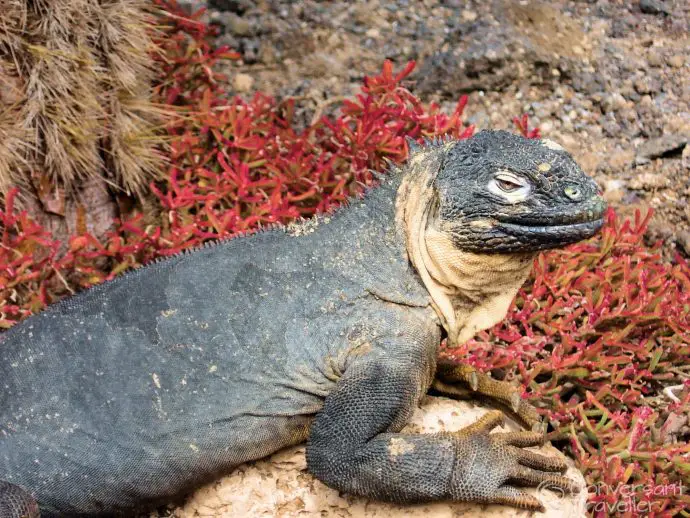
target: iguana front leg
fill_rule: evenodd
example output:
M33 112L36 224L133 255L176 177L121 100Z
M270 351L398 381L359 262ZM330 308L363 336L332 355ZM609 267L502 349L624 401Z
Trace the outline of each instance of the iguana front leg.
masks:
M515 486L545 484L566 491L577 491L571 481L560 475L567 467L562 461L542 456L522 448L543 443L543 435L535 432L488 433L503 420L501 412L492 412L476 423L456 433L414 434L396 433L408 419L415 405L419 386L423 383L425 367L411 355L395 359L373 356L359 358L349 366L333 391L326 397L325 404L313 423L307 448L308 470L326 484L338 490L369 498L400 503L411 503L438 500L459 500L485 504L496 503L536 510L543 509L540 501Z
M438 363L436 377L431 387L433 392L456 399L488 399L498 403L516 415L528 428L538 432L543 431L543 424L540 416L535 408L521 397L519 388L512 383L496 380L472 367L471 365L444 360Z
M5 518L39 518L39 509L38 505L28 492L18 486L2 480L0 480L0 517Z

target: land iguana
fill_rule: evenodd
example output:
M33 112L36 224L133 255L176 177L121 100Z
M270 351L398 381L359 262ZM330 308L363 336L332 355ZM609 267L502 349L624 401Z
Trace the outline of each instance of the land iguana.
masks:
M42 516L124 516L169 501L232 470L236 466L306 440L308 471L332 488L368 498L403 503L457 500L541 509L540 501L517 487L545 483L566 491L578 490L564 477L565 463L524 448L544 442L537 411L508 382L496 381L466 365L436 362L442 338L454 347L501 320L540 250L558 247L592 236L601 227L605 205L596 186L565 150L547 140L531 140L500 131L483 131L466 140L440 140L412 147L408 163L391 171L376 188L331 215L220 242L155 262L57 303L0 334L0 496L1 517ZM497 409L458 433L399 434L422 396L432 387L441 394L489 396L504 404L533 430L489 434L504 415Z

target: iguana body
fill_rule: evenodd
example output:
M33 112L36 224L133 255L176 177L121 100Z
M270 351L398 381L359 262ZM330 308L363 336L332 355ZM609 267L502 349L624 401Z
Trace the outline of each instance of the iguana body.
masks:
M20 517L17 485L35 496L43 516L127 514L165 502L246 462L308 439L308 469L326 483L340 490L372 498L402 502L457 499L538 507L539 503L503 482L511 478L533 483L548 479L565 488L568 482L544 471L560 471L563 466L520 449L539 440L532 432L490 439L487 432L497 422L494 416L461 434L403 435L398 433L434 379L438 347L445 333L453 344L500 320L529 270L535 251L588 237L599 228L603 206L594 185L564 152L501 132L482 132L471 140L436 144L416 153L402 172L394 173L364 198L330 216L219 243L157 262L65 300L15 326L0 337L0 481L0 516ZM563 178L583 193L581 202L543 196L533 202L557 214L565 215L567 225L554 234L538 228L536 237L499 235L495 215L519 207L534 228L537 219L518 204L470 194L505 169L534 182L533 194L540 194L541 184L561 193ZM465 371L449 369L446 381L462 381ZM465 380L476 389L478 377L469 370ZM529 417L531 408L513 404L519 414Z

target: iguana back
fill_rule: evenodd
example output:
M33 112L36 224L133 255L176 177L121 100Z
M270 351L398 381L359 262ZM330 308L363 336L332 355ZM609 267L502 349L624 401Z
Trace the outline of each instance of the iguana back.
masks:
M402 244L389 220L393 213L380 213L382 200L395 192L391 186L340 214L283 229L275 229L215 244L152 264L59 303L0 336L0 478L32 489L47 514L53 509L81 512L124 510L169 499L248 460L263 457L284 446L304 441L312 418L346 366L348 354L366 340L353 335L364 326L376 327L376 313L371 307L376 291L422 306L429 304L404 256ZM378 218L365 213L379 210Z

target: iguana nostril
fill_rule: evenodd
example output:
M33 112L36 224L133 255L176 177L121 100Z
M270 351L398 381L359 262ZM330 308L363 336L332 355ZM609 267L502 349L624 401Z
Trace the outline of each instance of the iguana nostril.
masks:
M564 190L565 195L570 199L574 201L579 201L582 197L582 192L578 187L572 186L567 186Z

